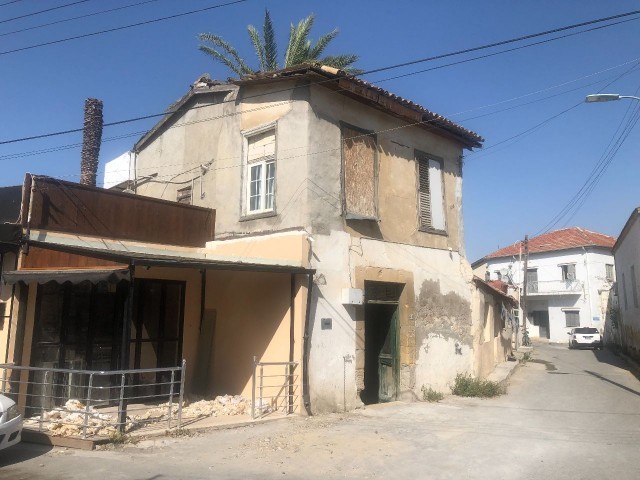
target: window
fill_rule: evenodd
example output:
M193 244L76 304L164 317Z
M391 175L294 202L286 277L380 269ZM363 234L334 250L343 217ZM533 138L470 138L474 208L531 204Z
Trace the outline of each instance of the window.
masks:
M494 272L495 274L495 278L498 280L502 280L502 275L500 271L496 271Z
M638 303L638 294L636 280L635 270L635 266L633 264L631 267L631 282L634 305L635 308L638 308L639 304Z
M566 264L564 265L560 265L562 274L562 280L568 281L572 281L576 279L576 265L574 264Z
M442 231L446 231L446 225L444 203L444 195L442 171L442 162L438 160L421 153L420 152L417 156L418 196L418 206L419 230L424 231L435 230Z
M271 128L246 137L246 200L245 213L249 215L275 211L276 136L275 128Z
M611 264L607 264L605 265L606 275L606 280L612 282L614 281L614 272L613 265Z
M624 272L622 275L622 289L623 291L624 307L626 311L628 308L628 303L626 286L626 282Z
M370 220L377 220L377 143L376 136L369 132L342 124L343 187L343 206L345 218L349 219Z
M564 311L565 315L566 327L578 327L580 326L580 322L579 311Z
M192 202L192 187L193 186L189 185L185 187L177 190L177 199L176 199L178 203L189 204L193 203Z
M490 281L491 279L491 275L489 271L486 271L485 274L485 281Z

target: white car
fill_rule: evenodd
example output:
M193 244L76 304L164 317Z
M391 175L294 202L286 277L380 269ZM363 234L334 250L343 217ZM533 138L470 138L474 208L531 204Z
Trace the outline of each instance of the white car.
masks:
M589 327L577 327L572 329L568 334L570 335L569 340L569 348L586 348L603 349L603 343L602 338L597 328Z
M23 424L22 417L15 402L9 398L0 394L0 450L15 445L21 441L21 435Z

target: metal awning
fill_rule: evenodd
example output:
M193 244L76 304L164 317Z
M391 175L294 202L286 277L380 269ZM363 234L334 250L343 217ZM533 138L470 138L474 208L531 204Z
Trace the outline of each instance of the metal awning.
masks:
M53 281L61 284L66 282L70 282L75 284L87 281L95 284L104 281L111 283L117 283L123 280L130 280L129 269L56 269L54 270L26 270L8 271L2 273L2 282L8 285L12 285L16 283L21 282L28 284L32 282L43 284Z

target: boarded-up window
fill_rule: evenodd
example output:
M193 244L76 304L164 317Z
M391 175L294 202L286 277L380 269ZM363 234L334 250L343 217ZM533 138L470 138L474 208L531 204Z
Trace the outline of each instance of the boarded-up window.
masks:
M345 215L347 219L377 219L376 192L376 136L343 125L342 129L343 147L343 165L344 179L343 191Z
M442 165L440 161L423 155L418 155L417 159L418 181L418 217L420 230L435 230L446 231L444 203L444 196L442 178Z

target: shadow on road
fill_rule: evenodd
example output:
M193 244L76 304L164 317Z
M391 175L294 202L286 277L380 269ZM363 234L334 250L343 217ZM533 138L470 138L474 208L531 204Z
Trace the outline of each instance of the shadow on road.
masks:
M637 391L619 383L611 380L601 375L594 372L587 370L583 370L587 373L603 381L607 382L616 386L620 388L636 395L640 396L640 392Z
M609 349L603 350L593 350L593 354L599 362L608 364L628 371L634 375L640 381L640 371L639 371L631 365L623 358L619 356L613 351Z
M50 451L53 447L51 446L27 443L26 442L22 442L14 446L0 451L0 468L16 464L39 457Z

